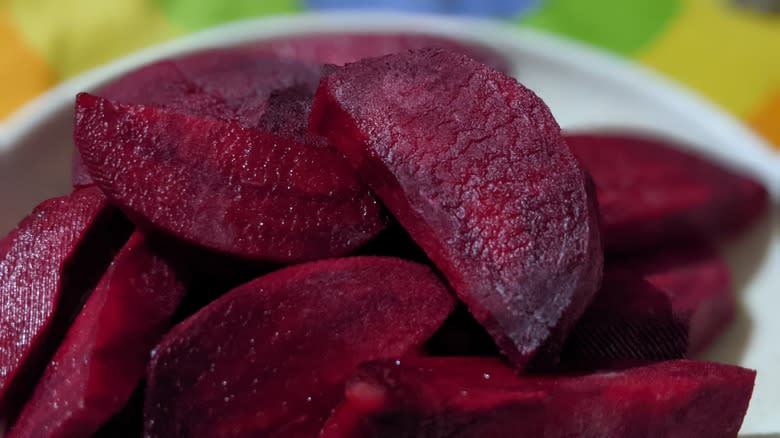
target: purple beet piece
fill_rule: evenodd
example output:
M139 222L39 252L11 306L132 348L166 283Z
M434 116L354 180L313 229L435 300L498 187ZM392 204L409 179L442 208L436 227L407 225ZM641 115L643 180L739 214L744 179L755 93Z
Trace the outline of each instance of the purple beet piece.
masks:
M621 258L614 261L615 265L638 272L649 283L661 290L669 297L674 314L686 322L689 342L688 355L695 355L707 347L728 325L733 320L736 310L736 301L731 281L729 267L725 261L711 245L700 243L652 253L648 253L631 258Z
M689 345L688 320L675 312L668 294L644 280L638 273L628 270L613 269L608 266L604 274L602 286L592 303L571 332L561 355L561 366L565 369L580 370L617 369L660 361L686 357Z
M415 34L405 33L331 33L327 34L314 34L274 39L251 45L259 52L268 52L284 57L294 58L306 61L342 65L354 62L365 58L374 57L432 47L441 48L464 54L505 73L511 73L511 64L506 57L494 49L477 43L456 40L442 36L419 33Z
M119 253L74 321L8 436L12 438L92 436L112 415L121 410L144 375L150 352L170 326L170 320L184 294L184 285L178 281L172 268L161 258L151 251L143 234L136 232Z
M331 140L445 276L463 301L518 368L524 367L533 355L554 356L572 325L584 310L599 285L602 262L597 206L587 177L563 141L558 125L541 99L513 79L461 55L441 50L424 50L351 63L322 80L313 105L309 128Z
M82 157L97 185L139 225L167 232L180 239L214 250L250 259L280 262L307 260L341 255L352 251L381 231L384 221L381 208L341 155L327 147L308 147L289 139L241 126L237 123L178 114L161 108L117 103L87 94L81 94L77 97L75 138Z
M731 286L728 266L713 248L705 243L633 257L613 256L608 262L601 289L591 305L572 331L562 354L562 366L571 369L603 369L618 368L662 360L694 356L705 348L724 330L735 314L735 298Z
M115 253L128 237L131 228L119 211L109 206L106 198L95 186L75 191L69 196L47 200L35 208L0 244L0 424L4 418L9 424L34 387L36 381L73 318L108 266Z
M729 365L684 360L670 361L622 371L576 376L515 377L507 366L494 359L456 358L412 358L398 361L375 361L362 366L357 376L348 383L345 400L322 430L320 438L374 438L411 436L480 438L525 436L539 437L736 437L749 403L755 379L755 371Z
M729 235L746 228L766 211L768 199L766 189L753 179L721 167L716 164L686 152L674 142L632 134L571 134L566 136L566 142L594 179L603 222L606 250L630 252Z
M260 121L269 107L268 99L274 92L297 87L310 90L311 97L322 76L332 72L334 67L320 64L289 59L240 48L201 51L179 58L160 61L141 68L128 74L97 92L101 96L118 102L156 106L189 115L235 121L246 127L264 128Z
M454 300L434 272L425 266L399 259L376 257L353 257L315 262L287 268L259 278L228 293L170 331L155 350L148 372L145 407L145 437L195 436L223 437L252 436L277 437L313 437L340 399L344 382L362 361L401 355L421 345L443 322L454 306Z

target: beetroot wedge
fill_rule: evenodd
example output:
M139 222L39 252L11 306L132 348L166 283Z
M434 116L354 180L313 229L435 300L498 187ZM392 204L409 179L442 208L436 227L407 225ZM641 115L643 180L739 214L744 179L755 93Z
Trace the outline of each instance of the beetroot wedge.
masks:
M141 226L165 231L185 241L218 251L256 260L287 262L320 258L345 254L369 240L383 228L381 208L341 155L326 147L305 147L294 140L243 127L236 123L177 114L161 108L116 103L82 93L77 99L75 138L83 159L96 183Z
M73 323L10 433L8 438L37 437L62 437L91 436L115 413L123 407L144 375L150 351L169 327L170 319L184 294L184 287L177 279L171 267L158 256L150 251L143 235L136 232L119 253Z
M145 437L197 436L222 437L231 436L314 437L334 406L339 402L344 382L362 361L401 355L418 347L437 329L453 308L454 300L435 274L425 266L398 259L375 257L355 257L316 262L290 267L259 278L228 293L170 331L156 349L148 373L145 407Z
M110 207L99 189L92 187L76 191L72 195L43 202L0 243L0 422L12 420L34 387L36 381L73 318L108 266L116 250L123 244L132 229L118 210Z
M313 107L309 128L327 137L340 150L388 208L442 272L479 322L486 328L506 355L521 369L538 350L553 355L599 286L602 263L597 207L586 175L561 138L560 129L543 101L513 79L461 55L440 50L423 50L353 63L322 79Z
M365 58L374 57L432 47L447 49L467 55L500 71L509 73L512 67L506 57L491 48L477 44L458 41L438 35L390 33L385 34L371 33L335 33L333 34L319 34L280 38L267 41L251 46L261 52L267 52L282 56L306 61L342 65L354 62Z
M300 131L304 131L308 115L308 108L296 108L296 113L276 110L276 102L270 101L272 95L290 89L302 90L306 106L310 107L312 97L321 77L333 71L334 67L258 53L254 50L237 48L229 49L206 50L179 58L163 60L143 67L127 74L96 92L102 97L123 103L148 105L167 109L173 112L204 118L232 121L248 128L264 129L276 134L285 134L263 119L269 118L286 125L295 124L301 126ZM73 160L73 186L89 184L91 180L76 150Z
M618 369L660 361L686 357L689 349L689 331L688 318L674 311L671 299L667 293L644 280L637 272L608 268L604 275L602 287L585 313L572 330L561 355L561 366L568 370Z
M748 177L725 169L713 163L685 152L674 143L634 135L604 134L573 134L566 136L566 141L595 181L603 222L605 244L608 250L631 252L660 246L677 245L681 242L719 237L737 232L755 221L767 208L767 193L764 187Z
M670 361L624 371L578 376L532 377L515 377L508 367L493 359L439 358L419 358L396 361L377 361L366 364L347 385L346 399L323 429L320 438L371 438L421 436L432 438L457 437L491 438L527 437L736 437L749 403L756 372L734 366L684 360Z
M695 355L707 347L728 325L733 319L736 312L736 301L733 289L728 265L713 247L707 244L699 244L646 254L629 259L622 259L613 263L617 266L633 270L642 276L646 281L662 291L669 297L673 313L686 322L688 334L688 355Z

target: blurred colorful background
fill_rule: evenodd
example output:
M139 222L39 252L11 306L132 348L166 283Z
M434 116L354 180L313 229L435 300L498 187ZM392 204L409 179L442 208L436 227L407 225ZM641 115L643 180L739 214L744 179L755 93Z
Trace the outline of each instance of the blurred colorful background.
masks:
M780 12L770 10L772 1L684 0L261 0L0 0L0 121L28 101L60 81L143 47L232 20L261 16L341 9L376 9L490 17L567 36L633 59L681 82L709 98L748 123L780 149Z

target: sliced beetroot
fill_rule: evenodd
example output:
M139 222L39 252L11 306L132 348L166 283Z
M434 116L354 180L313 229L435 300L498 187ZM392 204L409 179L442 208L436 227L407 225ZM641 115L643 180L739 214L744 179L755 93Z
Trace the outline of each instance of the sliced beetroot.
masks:
M758 182L686 152L673 142L628 134L571 134L566 136L566 142L594 179L603 222L605 244L608 250L631 252L659 246L677 245L681 242L725 236L741 230L756 220L767 208L767 191Z
M513 79L461 55L440 50L423 50L352 63L323 79L313 105L309 128L326 137L347 156L357 171L446 277L470 310L517 366L522 368L538 350L552 356L599 286L602 262L597 209L586 175L564 143L558 126L543 101Z
M281 134L263 118L280 119L279 110L274 109L275 102L269 107L269 98L278 92L292 88L305 91L308 106L321 77L333 71L334 67L258 53L254 50L235 48L201 51L175 59L167 59L150 64L127 74L97 91L98 95L121 103L138 104L159 107L178 113L213 119L233 121L249 128L258 128ZM76 187L91 181L76 150L73 161L73 182ZM305 112L292 114L282 110L286 124L297 124L304 127L309 113ZM273 110L271 115L265 114L269 108Z
M561 357L561 367L574 370L617 369L665 360L685 358L689 349L688 321L686 317L675 312L668 294L644 280L640 275L632 271L608 268L604 274L602 286L591 305L575 326L565 344Z
M75 191L72 195L44 201L0 243L0 419L12 420L32 390L36 381L73 318L108 266L114 254L130 234L131 228L119 211L109 206L105 197L96 187Z
M615 256L608 263L601 289L588 309L572 331L562 354L562 365L571 369L601 369L618 368L656 361L694 356L711 343L723 330L735 315L735 299L731 286L728 266L713 248L704 243L630 258Z
M189 115L235 121L246 127L257 128L264 127L260 120L269 108L268 99L274 93L281 90L298 87L313 93L322 76L333 71L334 67L315 63L283 58L246 49L236 48L200 51L180 58L160 61L133 71L98 91L98 95L118 102L156 106Z
M294 58L306 61L342 65L354 62L362 59L426 48L442 48L467 55L500 71L511 73L511 65L507 58L493 49L476 43L460 41L442 36L428 34L392 33L329 33L327 34L315 34L292 37L285 37L262 42L249 46L261 52L268 52L284 57Z
M755 371L729 365L682 360L665 362L629 370L578 376L515 377L507 366L494 359L442 358L412 358L399 361L375 361L362 366L359 373L347 384L346 399L324 427L320 438L374 438L410 436L441 437L510 437L514 436L553 437L736 437L749 403L755 378Z
M161 108L116 103L86 94L77 97L75 138L83 159L96 183L141 226L165 231L187 242L250 259L283 262L306 260L346 254L370 239L383 228L382 209L344 159L337 152L326 147L306 147L297 142L262 131L242 127L236 123L179 114Z
M644 254L630 259L620 258L613 263L617 266L633 270L641 275L649 283L661 290L669 297L673 313L686 322L689 342L688 355L695 355L707 347L728 325L733 319L736 312L736 301L731 281L729 267L725 261L711 245L699 243L658 252Z
M156 348L148 373L145 407L145 437L192 436L229 436L314 437L343 392L343 383L363 360L401 355L418 347L434 332L452 310L454 302L447 289L428 267L399 259L375 257L355 257L343 259L334 259L295 266L261 277L230 292L173 329Z
M136 232L119 253L76 318L10 432L9 438L36 437L61 437L92 436L112 415L121 410L144 375L150 351L170 326L170 320L184 294L184 285L178 281L172 268L162 259L151 251L143 234Z

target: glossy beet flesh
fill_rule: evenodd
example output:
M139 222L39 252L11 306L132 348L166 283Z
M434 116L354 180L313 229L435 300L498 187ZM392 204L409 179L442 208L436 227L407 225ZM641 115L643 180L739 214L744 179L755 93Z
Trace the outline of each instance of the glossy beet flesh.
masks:
M44 201L7 236L0 243L0 422L13 418L34 387L36 381L71 321L108 266L116 250L123 244L131 229L119 211L108 206L107 200L97 188L92 187L76 191L72 195Z
M670 361L628 370L577 376L515 377L509 368L494 359L440 358L422 358L397 361L379 361L366 364L347 385L345 402L339 407L323 429L322 438L374 438L411 436L480 438L533 437L736 437L749 403L756 372L734 366L684 360Z
M566 142L594 179L603 222L605 243L608 250L634 252L653 247L678 245L682 242L724 236L740 230L753 222L767 209L767 192L760 184L746 176L735 173L706 160L684 152L681 147L670 142L628 134L571 134L566 136Z
M658 361L686 357L689 345L688 320L685 316L675 313L671 300L667 293L644 280L639 274L628 270L612 269L608 266L604 274L602 287L585 313L575 326L565 344L561 359L561 366L568 369L581 370L621 368Z
M352 63L323 79L314 102L310 124L313 131L325 136L348 157L353 166L441 271L477 319L518 367L523 367L536 352L553 355L599 286L602 258L595 197L589 189L588 178L562 140L559 127L541 99L513 79L461 55L439 50L424 50Z
M321 258L347 253L367 241L381 230L383 223L380 207L343 158L327 147L306 147L294 140L243 127L236 123L190 116L151 106L121 104L86 94L77 97L75 139L83 159L96 183L141 226L162 230L188 242L250 259L283 262Z
M136 232L119 253L74 321L10 433L8 438L37 437L63 437L90 436L128 401L132 392L144 375L150 351L169 327L170 320L184 293L184 285L178 282L171 267L158 256L151 252L142 234Z
M314 437L343 392L343 383L363 360L401 355L414 350L433 334L454 307L454 301L447 289L428 267L399 259L376 257L354 257L315 262L287 268L259 278L230 292L170 331L156 349L149 369L145 408L145 433L147 437L194 436L224 437L249 436Z
M711 245L701 243L688 245L684 247L656 252L614 262L616 266L633 270L642 276L646 281L662 291L669 297L673 312L687 322L689 345L688 353L693 356L706 348L728 325L733 320L736 310L736 299L733 290L729 268L725 261Z
M363 59L425 48L442 48L463 54L505 73L511 73L511 63L494 49L472 43L461 42L441 36L420 34L345 33L307 35L274 39L249 46L261 52L272 53L279 56L298 59L306 61L342 65Z

